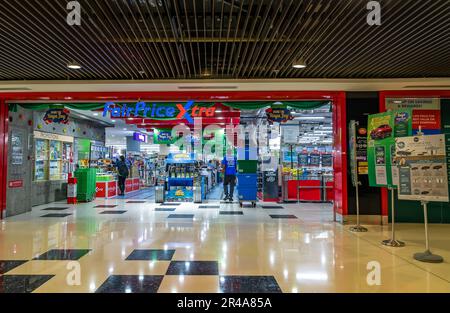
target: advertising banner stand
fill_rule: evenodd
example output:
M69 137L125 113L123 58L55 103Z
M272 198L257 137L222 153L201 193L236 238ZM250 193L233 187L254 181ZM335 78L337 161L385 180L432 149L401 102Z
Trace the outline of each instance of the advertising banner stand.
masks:
M443 261L443 257L439 255L433 254L430 250L429 246L428 225L428 214L427 207L428 201L421 201L421 205L423 206L424 214L425 236L425 240L426 248L425 252L417 253L414 254L414 259L422 262L433 263L442 263Z
M395 138L412 135L412 111L408 108L399 108L395 110L390 109L386 112L370 115L368 116L367 149L367 154L369 169L369 184L374 187L387 187L391 194L391 238L380 242L384 245L392 247L401 247L406 246L404 242L395 239L395 190L398 185L398 169L396 165L394 157L395 149Z
M388 188L391 193L391 239L383 240L382 243L384 245L394 247L404 247L405 243L401 241L395 239L395 192L396 188Z
M420 128L417 136L398 138L396 140L396 159L399 160L399 181L398 200L413 200L420 201L424 212L425 240L425 252L417 253L413 255L414 259L422 262L435 263L443 263L443 257L432 253L429 244L428 221L428 210L427 206L429 201L444 202L448 202L449 198L445 139L445 135L423 135Z
M359 185L361 184L358 179L357 167L356 152L356 125L359 123L353 120L349 124L350 146L350 160L351 174L352 182L355 188L356 212L356 219L357 217L356 225L349 228L350 231L355 232L367 232L368 229L360 225L359 202Z

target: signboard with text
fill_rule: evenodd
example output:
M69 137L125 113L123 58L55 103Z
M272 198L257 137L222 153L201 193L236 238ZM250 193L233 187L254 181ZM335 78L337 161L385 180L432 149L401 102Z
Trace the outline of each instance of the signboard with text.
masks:
M396 99L390 98L392 99L386 99L386 110L402 110L407 109L412 111L412 122L413 134L417 133L420 126L425 134L435 134L440 133L441 125L441 108L440 99L436 98L408 98Z
M402 200L434 201L441 202L449 202L448 181L445 135L423 135L421 136L415 136L396 138L395 145L396 145L395 154L399 169L399 189L398 198Z

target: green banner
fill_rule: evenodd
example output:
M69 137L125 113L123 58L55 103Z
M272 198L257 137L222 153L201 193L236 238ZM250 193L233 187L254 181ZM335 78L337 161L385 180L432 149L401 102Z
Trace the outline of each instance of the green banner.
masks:
M396 187L398 184L398 170L393 161L395 145L395 137L412 136L412 113L410 109L398 110L369 115L368 119L367 144L367 153L369 181L370 186L379 187Z

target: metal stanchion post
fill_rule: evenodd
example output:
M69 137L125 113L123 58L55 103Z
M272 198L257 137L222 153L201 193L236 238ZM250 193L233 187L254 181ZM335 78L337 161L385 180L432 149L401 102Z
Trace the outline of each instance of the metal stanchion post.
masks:
M422 201L421 203L423 207L424 213L425 235L426 251L421 253L415 253L413 257L417 260L422 262L435 263L442 263L443 261L443 257L438 255L433 254L430 250L429 246L428 229L427 207L428 201Z
M368 229L360 225L359 210L359 189L358 187L360 183L359 181L355 183L356 195L356 200L357 218L357 225L352 227L350 227L350 231L357 232L367 232L368 230Z
M395 239L395 199L394 195L395 191L395 188L389 188L389 189L391 193L391 239L383 240L382 243L384 245L394 247L401 247L405 246L405 243L401 241Z

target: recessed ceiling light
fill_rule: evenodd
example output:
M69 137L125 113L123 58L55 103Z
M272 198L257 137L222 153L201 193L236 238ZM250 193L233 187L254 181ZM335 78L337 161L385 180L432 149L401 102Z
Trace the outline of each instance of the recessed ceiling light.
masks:
M111 122L115 123L117 121L115 120L111 120Z
M96 113L93 113L94 116L98 116L100 114Z
M294 62L292 66L294 68L300 69L305 68L307 67L306 63L303 59L299 59L295 61Z
M74 69L76 70L81 69L81 65L79 63L75 62L69 62L67 65L68 68L70 69Z

